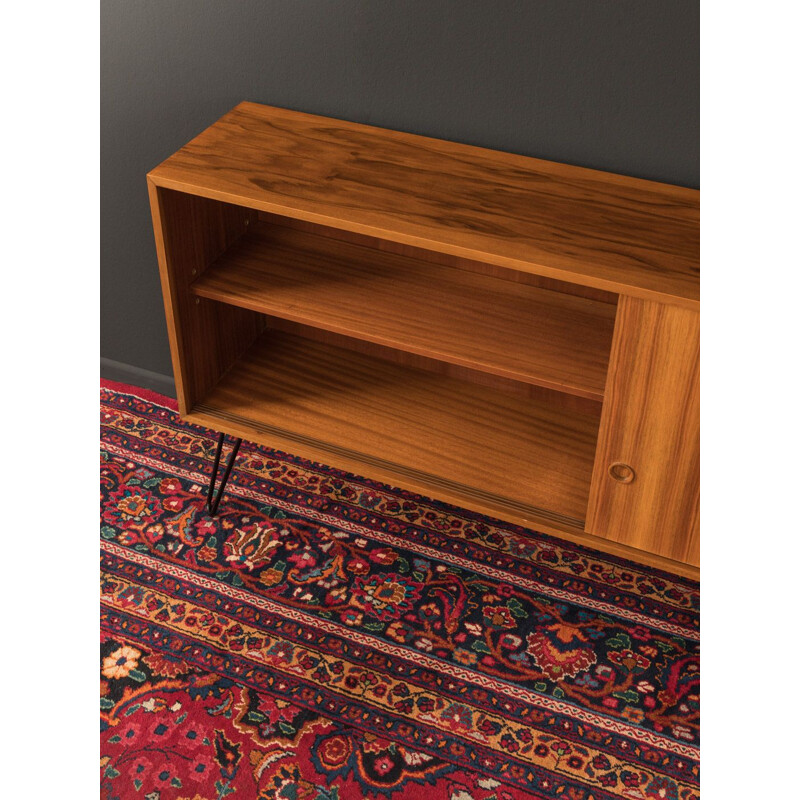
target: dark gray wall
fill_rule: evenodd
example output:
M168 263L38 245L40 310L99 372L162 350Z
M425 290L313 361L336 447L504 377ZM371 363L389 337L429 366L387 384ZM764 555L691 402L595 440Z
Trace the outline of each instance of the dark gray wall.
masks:
M451 0L101 0L101 371L105 376L168 390L171 368L144 174L240 101L244 99L698 188L699 184L699 0L527 0L523 2Z

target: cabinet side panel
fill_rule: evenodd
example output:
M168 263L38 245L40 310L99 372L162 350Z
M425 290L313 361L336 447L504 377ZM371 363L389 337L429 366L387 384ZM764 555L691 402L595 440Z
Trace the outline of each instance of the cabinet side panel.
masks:
M586 532L670 558L699 565L699 314L694 311L628 297L620 298L587 514ZM634 478L628 483L613 478L608 469L617 462L632 467ZM631 476L623 467L616 474L626 480Z
M260 315L251 311L196 298L190 293L190 284L232 244L244 234L256 213L248 209L159 187L148 180L161 280L180 413L184 415L212 388L222 375L263 330L264 322Z

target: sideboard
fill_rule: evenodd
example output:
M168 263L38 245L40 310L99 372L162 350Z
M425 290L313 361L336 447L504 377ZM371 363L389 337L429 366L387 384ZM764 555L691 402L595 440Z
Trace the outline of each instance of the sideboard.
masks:
M699 575L699 191L247 102L242 102L147 175L180 414L192 422L683 575Z

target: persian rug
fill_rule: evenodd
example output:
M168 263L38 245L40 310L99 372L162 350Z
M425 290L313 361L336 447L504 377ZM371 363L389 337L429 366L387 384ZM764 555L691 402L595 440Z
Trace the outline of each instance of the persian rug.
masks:
M131 387L106 382L101 389L101 782L103 798L331 800L390 797L435 800L609 800L615 798L694 800L699 797L699 586L694 582L276 451L243 443L217 518L210 518L203 505L216 445L216 433L180 421L172 400Z

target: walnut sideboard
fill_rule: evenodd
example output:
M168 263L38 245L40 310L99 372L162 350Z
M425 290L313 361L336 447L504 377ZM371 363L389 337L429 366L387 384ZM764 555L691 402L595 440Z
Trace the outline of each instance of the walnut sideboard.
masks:
M147 175L180 414L187 420L684 575L699 575L699 191L245 102L244 101Z

